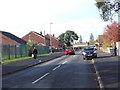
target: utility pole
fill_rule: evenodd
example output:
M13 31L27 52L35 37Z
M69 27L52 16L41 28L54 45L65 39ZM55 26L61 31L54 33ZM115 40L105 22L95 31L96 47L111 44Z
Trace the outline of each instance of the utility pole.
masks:
M50 26L50 51L52 54L52 43L51 32L51 24L53 24L51 21Z
M46 46L45 34L45 29L44 32L44 45Z

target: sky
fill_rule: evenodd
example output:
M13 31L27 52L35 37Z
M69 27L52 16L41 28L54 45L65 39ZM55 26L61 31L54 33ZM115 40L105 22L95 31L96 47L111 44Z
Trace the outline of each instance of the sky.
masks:
M50 34L50 25L51 25L51 34L55 34L55 37L57 37L61 34L65 32L67 30L71 30L75 32L79 36L81 35L84 42L87 41L89 41L90 35L92 33L94 37L94 39L97 39L99 34L100 35L103 34L105 26L110 22L104 22L100 17L99 12L95 5L95 0L0 0L0 30L3 31L9 32L21 38L27 34L32 31L38 32L38 34L41 30L43 33L45 29L45 34ZM54 24L50 24L51 22Z

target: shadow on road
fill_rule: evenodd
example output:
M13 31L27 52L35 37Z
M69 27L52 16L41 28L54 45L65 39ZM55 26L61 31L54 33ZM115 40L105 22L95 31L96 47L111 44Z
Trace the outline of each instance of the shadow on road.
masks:
M109 58L114 56L99 56L96 58Z

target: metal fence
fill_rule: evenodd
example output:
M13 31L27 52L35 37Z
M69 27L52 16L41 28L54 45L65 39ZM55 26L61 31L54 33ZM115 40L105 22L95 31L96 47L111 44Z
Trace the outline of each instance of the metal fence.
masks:
M27 45L1 45L2 47L2 60L11 59L23 57L29 56L29 46ZM49 53L49 46L36 46L37 51L38 49L38 54L42 54Z
M38 54L41 55L39 54L44 54L49 53L49 46L36 46L37 51L38 49Z

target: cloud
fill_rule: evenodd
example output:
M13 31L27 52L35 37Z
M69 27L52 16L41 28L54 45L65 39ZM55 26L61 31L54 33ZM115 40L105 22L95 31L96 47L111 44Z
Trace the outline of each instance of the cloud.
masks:
M7 24L11 25L22 24L33 24L33 22L36 23L41 23L48 20L53 20L50 18L52 18L59 14L64 13L71 11L75 11L73 10L77 7L75 6L81 5L87 1L85 0L68 0L70 1L66 0L2 0L0 4L0 9L1 15L0 20L3 22L1 23L0 24ZM90 1L92 0L88 0Z
M0 18L0 30L2 30L10 32L18 36L19 37L23 37L23 36L31 31L34 31L39 32L44 30L47 32L45 33L50 33L50 22L53 22L52 26L51 24L52 34L54 33L56 37L67 30L71 30L75 31L78 35L82 35L84 37L84 41L88 39L91 32L97 36L99 33L100 35L103 30L104 25L104 22L100 20L97 16L95 17L91 17L93 14L98 15L99 15L97 12L95 5L94 7L95 0L1 0L0 3L0 13L1 11Z
M75 31L78 35L78 36L82 35L84 39L82 40L87 41L89 40L90 33L91 34L92 32L96 40L98 36L99 35L103 34L104 28L108 23L109 22L102 22L104 21L98 18L87 18L85 19L72 22L61 23L57 24L54 25L53 23L52 28L52 32L57 34L54 35L58 36L62 33L63 33L67 30L71 30Z

